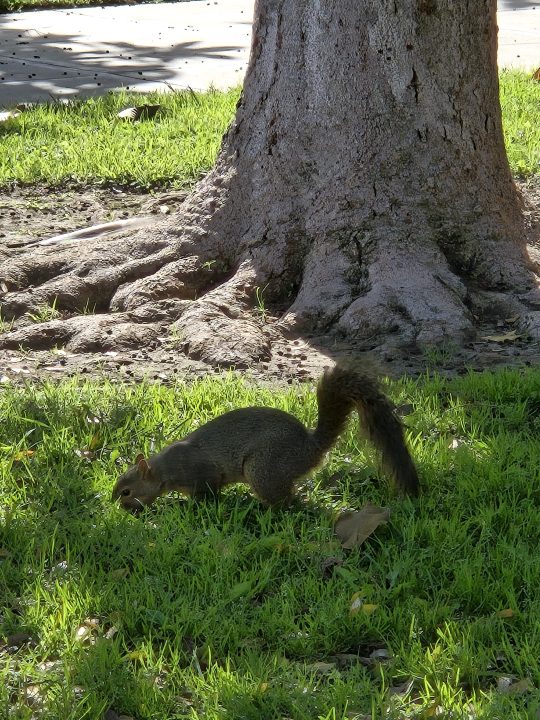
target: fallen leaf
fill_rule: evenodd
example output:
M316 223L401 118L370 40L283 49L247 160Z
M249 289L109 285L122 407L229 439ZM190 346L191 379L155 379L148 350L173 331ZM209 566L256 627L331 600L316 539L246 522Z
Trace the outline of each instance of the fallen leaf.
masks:
M24 686L22 692L22 701L30 707L36 709L40 709L44 704L46 692L44 688L38 685L33 684Z
M514 612L511 608L507 608L502 610L495 613L496 617L503 618L509 618L513 617L515 613Z
M89 640L92 634L92 629L82 624L77 630L75 634L75 639L80 642L85 642Z
M130 107L124 109L117 114L117 117L124 120L136 121L144 119L152 119L162 107L158 104L152 105L145 104L140 106Z
M363 598L361 592L355 592L351 598L351 603L350 607L349 612L351 616L356 615L359 611L363 604Z
M494 335L482 336L481 339L493 342L511 342L521 337L522 336L518 334L513 330L506 333L499 335Z
M118 631L118 628L114 626L111 626L104 635L104 639L110 640L115 636Z
M390 515L390 509L378 507L369 503L359 511L352 511L346 512L339 516L334 526L334 531L339 538L343 547L349 549L360 546L380 525L388 522Z
M532 79L537 81L540 82L540 67L536 69L532 75Z
M93 632L99 628L100 623L99 619L90 617L85 619L79 628L76 630L75 637L79 642L89 642L93 640Z
M373 613L377 609L378 605L376 604L372 604L364 603L361 608L361 610L364 614L369 615Z
M19 451L13 456L13 460L14 462L18 462L22 461L25 457L30 457L35 454L35 451L27 449L28 450L23 450Z
M79 457L85 459L89 461L93 460L96 458L96 454L94 451L86 449L82 450L77 449L73 452Z

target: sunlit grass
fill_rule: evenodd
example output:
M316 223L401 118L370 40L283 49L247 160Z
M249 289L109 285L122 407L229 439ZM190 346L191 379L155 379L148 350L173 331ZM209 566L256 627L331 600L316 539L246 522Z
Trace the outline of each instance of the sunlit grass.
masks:
M57 185L73 182L80 184L109 183L140 188L153 186L178 187L190 185L213 165L224 133L233 117L240 89L227 92L213 91L206 93L181 92L143 95L123 93L110 93L102 97L76 102L72 105L45 104L23 113L19 117L0 127L0 185L15 181L19 183ZM521 71L503 71L500 77L501 97L507 152L513 172L517 175L526 176L540 172L540 84ZM116 118L117 112L126 106L159 103L163 110L153 119L133 123Z
M141 187L161 185L184 186L192 183L213 165L223 135L231 120L239 90L225 92L212 91L204 93L185 91L173 93L155 93L142 96L131 93L110 93L100 97L65 105L57 103L39 105L0 127L0 184L9 182L57 184L71 182L84 184L111 183ZM149 120L134 122L119 119L116 114L123 108L145 104L161 104L159 115Z

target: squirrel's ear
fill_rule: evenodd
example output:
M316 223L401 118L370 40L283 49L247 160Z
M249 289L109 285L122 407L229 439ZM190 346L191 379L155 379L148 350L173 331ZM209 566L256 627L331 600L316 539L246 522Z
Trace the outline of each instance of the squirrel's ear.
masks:
M135 464L137 465L139 470L143 475L150 471L150 467L148 463L143 454L138 454L136 458L135 459Z

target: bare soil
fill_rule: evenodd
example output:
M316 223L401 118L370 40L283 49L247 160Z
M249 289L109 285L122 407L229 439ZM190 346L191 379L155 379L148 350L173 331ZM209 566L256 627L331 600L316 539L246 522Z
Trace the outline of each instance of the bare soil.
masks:
M59 189L15 187L0 194L0 261L11 257L27 244L62 233L113 220L154 213L158 216L174 212L186 195L181 192L165 192L145 193L115 187L103 188L63 188ZM79 374L85 377L104 377L132 382L145 378L161 382L169 382L176 378L191 378L222 371L210 364L189 358L182 354L176 337L166 333L153 342L136 349L73 353L61 348L44 351L16 350L0 350L0 385L48 379L57 379ZM389 352L379 363L383 372L391 376L406 374L415 376L429 368L450 376L473 370L480 370L506 366L518 367L540 365L540 342L521 335L512 340L514 327L513 317L494 326L488 324L480 331L478 340L460 347L435 350L430 354L407 355L402 351ZM336 358L370 350L367 342L340 342L334 338L306 335L287 338L274 336L271 324L278 318L269 307L260 322L266 323L272 340L270 356L244 370L245 375L255 380L289 383L305 379L317 379L323 368ZM527 220L530 227L540 228L540 177L519 185L527 203ZM499 341L482 339L494 335L500 337Z

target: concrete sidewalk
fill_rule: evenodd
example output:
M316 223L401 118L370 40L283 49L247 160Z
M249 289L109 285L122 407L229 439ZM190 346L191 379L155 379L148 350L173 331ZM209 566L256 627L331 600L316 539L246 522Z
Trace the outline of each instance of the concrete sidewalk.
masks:
M0 15L0 107L8 107L19 102L77 95L100 94L109 89L123 87L139 91L173 88L205 89L212 85L222 88L240 84L244 76L249 53L254 0L193 0L188 2L37 11ZM537 7L529 0L499 0L499 66L522 66L528 69L540 66L540 0Z

